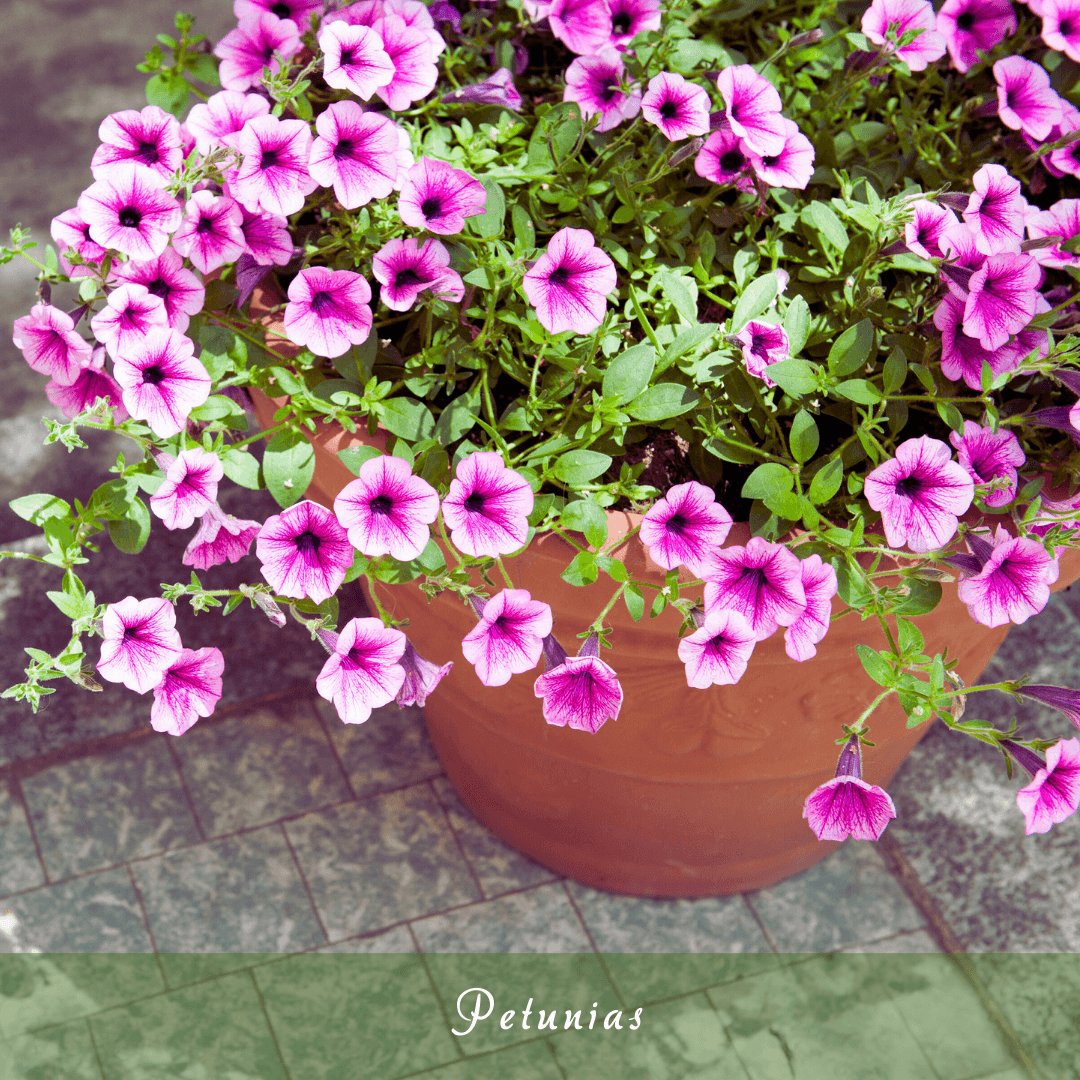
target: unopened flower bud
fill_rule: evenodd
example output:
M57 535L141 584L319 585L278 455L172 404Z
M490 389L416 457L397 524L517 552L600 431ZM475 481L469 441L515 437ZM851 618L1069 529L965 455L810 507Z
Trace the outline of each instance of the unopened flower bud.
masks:
M788 44L788 48L792 50L800 49L824 39L824 31L820 28L815 28L808 31L803 32L792 37Z
M545 671L549 671L564 664L567 659L568 655L553 634L548 634L543 641L543 654L545 662Z
M286 617L284 613L274 600L267 594L263 592L257 592L254 596L255 603L264 613L273 624L279 628L283 628L286 624Z
M695 156L704 144L704 140L700 137L694 137L688 144L681 148L670 158L668 163L669 167L673 168L681 164L689 158Z
M936 201L941 205L958 212L962 212L967 209L970 199L968 195L956 192L946 192L936 196Z
M92 692L103 692L103 687L85 671L81 670L70 677L78 685Z

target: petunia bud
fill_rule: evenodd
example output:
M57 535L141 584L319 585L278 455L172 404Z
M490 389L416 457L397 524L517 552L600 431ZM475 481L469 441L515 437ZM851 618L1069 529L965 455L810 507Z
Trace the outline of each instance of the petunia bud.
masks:
M695 156L704 144L704 140L700 137L694 137L691 141L681 148L670 158L668 163L669 167L673 168L681 164L689 158Z
M824 31L820 28L815 28L793 36L788 43L789 50L797 50L822 40L824 36Z

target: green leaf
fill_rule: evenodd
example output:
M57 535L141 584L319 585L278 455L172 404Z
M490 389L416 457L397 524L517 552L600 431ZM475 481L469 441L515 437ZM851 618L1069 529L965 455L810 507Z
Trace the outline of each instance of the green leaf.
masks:
M813 367L805 361L793 358L769 365L765 370L770 378L792 397L803 397L813 393L817 386L817 380Z
M771 496L792 491L794 484L794 477L791 471L778 463L769 462L758 466L749 476L742 487L741 493L744 498L763 500Z
M913 659L922 654L925 647L924 637L920 631L910 619L897 618L898 644L902 657L906 659Z
M893 394L902 387L906 379L908 367L906 356L902 349L898 347L893 349L886 361L883 370L883 387L886 395Z
M224 395L215 394L210 396L204 403L191 411L189 418L197 421L208 422L221 419L224 417L236 414L240 414L244 411L239 404L228 397Z
M807 495L811 503L818 505L825 503L834 497L839 490L843 479L843 464L841 458L835 458L822 467L813 477Z
M435 428L434 418L427 406L416 400L405 397L396 397L382 401L379 405L380 418L384 426L394 434L411 442L415 442L433 435Z
M672 272L661 272L658 276L662 292L667 300L673 304L681 317L687 322L693 324L697 324L697 306L694 294L688 286L687 279Z
M895 680L895 674L890 664L875 650L865 644L857 644L856 650L865 671L875 682L884 687L891 687Z
M589 544L598 549L606 542L608 533L607 518L605 511L596 503L588 500L577 500L567 503L561 516L561 523L565 529L584 534Z
M342 584L347 584L359 578L362 574L366 572L372 560L354 548L354 553L353 562L347 570Z
M963 435L964 425L964 420L962 415L955 405L950 402L938 401L936 404L936 410L943 421L954 431Z
M559 458L552 471L554 477L571 487L587 483L603 474L611 466L612 458L605 454L589 450L579 449L570 451Z
M190 94L190 87L181 75L159 73L151 76L146 85L146 96L148 104L156 106L173 115L179 117L186 108Z
M794 418L789 436L789 441L792 454L796 461L802 464L812 459L819 446L820 437L816 423L812 415L805 410L800 410Z
M45 594L65 615L72 619L93 616L95 605L92 597L88 600L84 597L73 596L66 592L49 591Z
M536 246L535 227L527 210L519 204L515 204L512 209L512 221L515 240L524 250L528 251Z
M312 444L299 431L283 430L273 436L266 448L263 459L263 475L268 489L281 507L286 508L302 500L314 474L315 456Z
M779 492L768 496L762 500L767 508L786 520L793 521L800 520L803 514L802 502L794 492Z
M480 389L478 385L475 393L467 393L454 398L443 410L434 428L434 436L446 448L468 433L475 425L480 409Z
M829 372L838 377L850 374L861 369L870 361L875 350L875 334L873 325L869 319L865 319L846 330L837 338L829 352L827 364Z
M416 559L406 562L390 561L395 564L392 571L380 579L392 583L405 583L423 575L435 576L446 570L445 557L434 539L429 539L422 553Z
M225 475L242 487L258 491L262 486L260 479L260 464L253 454L244 450L234 449L226 449L218 453Z
M552 157L549 142L554 149L557 166L566 160L577 143L582 130L582 118L578 104L571 102L563 102L553 107L540 118L529 141L527 161L529 165L552 165Z
M623 599L628 611L635 622L640 621L644 614L644 598L639 586L629 582L623 592Z
M618 582L628 582L628 572L626 566L622 561L606 556L597 555L597 564L600 569L614 580Z
M656 351L651 344L643 343L624 350L612 359L603 377L602 392L605 398L616 397L620 406L633 400L646 389L652 376L656 363Z
M151 530L151 517L149 509L137 496L130 501L126 518L108 523L108 531L111 539L115 546L124 553L135 554L141 551L146 544Z
M801 216L811 224L818 231L820 235L841 253L845 250L848 244L848 237L845 228L836 214L828 204L816 200L804 209Z
M221 85L218 71L219 59L209 54L196 54L187 58L186 66L197 80L211 86L217 87Z
M677 383L659 383L648 388L625 406L625 410L633 418L644 422L653 423L680 415L695 407L700 399L700 395L690 388Z
M506 205L502 189L496 181L490 178L483 178L481 182L486 190L487 195L484 213L468 218L471 229L479 236L489 238L501 236L504 232Z
M730 331L734 332L742 328L745 323L767 309L776 297L778 290L778 281L775 273L769 273L754 280L744 289L737 302L731 320Z
M463 280L464 283L474 285L481 288L490 289L494 288L496 283L496 277L494 272L491 268L485 267L481 267L470 272L464 275Z
M713 337L720 328L719 324L707 323L683 327L679 330L671 344L667 347L660 361L660 367L661 371L665 370L686 352Z
M891 610L897 615L914 616L926 614L935 609L942 596L941 583L912 578L905 581L910 591L907 596Z
M600 574L596 563L596 556L588 552L579 552L574 558L560 577L568 583L575 586L585 586L594 583Z
M50 494L40 493L25 496L12 500L8 504L11 510L21 518L37 525L41 525L44 521L50 518L64 518L70 514L70 507L67 502Z
M793 357L802 351L808 338L811 324L811 316L809 306L805 298L800 295L795 297L788 306L784 319L784 328L789 341L789 354Z
M367 461L383 455L376 447L360 445L343 448L336 453L339 458L353 474L358 476L361 466Z
M835 392L841 396L858 404L871 405L882 400L881 392L875 384L863 379L853 379L840 382L834 388Z

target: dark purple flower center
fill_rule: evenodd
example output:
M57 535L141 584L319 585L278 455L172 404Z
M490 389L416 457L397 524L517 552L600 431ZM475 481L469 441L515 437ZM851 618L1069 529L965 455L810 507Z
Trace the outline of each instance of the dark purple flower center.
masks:
M915 498L924 487L922 479L915 475L911 475L899 480L895 486L896 495L907 498Z
M625 35L629 32L632 22L630 15L626 12L620 12L613 15L612 20L613 33L620 36Z
M325 316L334 311L336 305L330 292L321 290L314 293L310 301L312 310L319 316Z
M598 97L601 102L608 104L612 102L617 96L619 92L618 83L608 84L600 88L598 92Z
M763 359L768 359L768 338L763 334L753 334L751 340L751 354Z
M322 541L320 537L316 535L309 529L301 533L294 538L294 543L299 552L308 553L317 553L319 547Z
M374 514L384 516L390 516L393 510L393 502L389 496L385 494L381 494L369 501L369 510Z
M164 381L166 375L159 365L153 365L143 370L142 374L143 384L157 385Z
M273 5L270 9L271 12L280 18L284 19L293 17L290 6L286 3L281 2Z
M350 66L355 64L355 54L353 48L346 48L341 51L339 64L343 67Z
M168 297L172 290L172 286L164 279L159 277L153 281L146 283L146 287L151 294L164 300Z
M720 159L720 166L722 171L728 173L734 173L740 171L745 164L746 160L742 152L738 149L732 149L723 154Z
M135 156L141 161L148 165L153 165L158 163L160 159L157 143L148 140L144 140L139 143Z
M727 638L723 634L719 634L705 642L705 652L709 655L724 660L729 643Z
M549 282L561 287L565 287L569 282L571 275L567 267L560 265L553 270L548 278Z
M738 121L738 116L740 105L734 102L728 110L729 119Z
M269 64L272 60L275 49L274 45L270 43L267 43L264 48L262 58L265 64Z
M762 161L763 165L768 168L772 168L776 167L780 159L780 155L771 155L769 156L763 156Z
M974 14L970 11L965 11L957 17L956 22L957 28L962 31L969 31L974 24L975 20Z
M334 160L340 161L352 157L355 151L355 145L352 139L341 139L334 148L333 153Z
M279 162L279 151L271 149L263 151L260 161L260 169L265 170L277 166Z
M83 228L83 232L84 240L90 242L92 239L90 233L90 228L89 224L85 224Z
M769 582L764 568L758 567L743 567L740 577L740 583L752 586L756 592L768 586Z
M671 100L666 100L659 110L660 116L666 120L673 120L679 115L679 108L677 103Z
M126 206L119 211L118 218L119 224L124 227L136 228L140 225L142 218L142 214L140 210L133 206Z
M680 512L672 515L668 520L666 524L666 529L680 537L686 530L689 523L682 513Z
M215 223L213 218L208 216L201 216L195 231L200 234L210 233L214 231Z
M474 491L465 499L463 504L465 509L474 513L479 513L483 511L486 499L484 495L478 491Z
M435 196L429 196L422 201L420 209L424 217L428 219L434 219L442 216L442 208L441 201Z
M136 625L132 626L126 626L124 630L124 640L141 640L140 636L140 632L142 629L142 625Z
M1075 32L1071 19L1067 17L1059 22L1059 31L1063 37L1067 37L1072 36Z
M393 285L397 288L404 288L422 284L424 281L414 268L404 268L396 272Z

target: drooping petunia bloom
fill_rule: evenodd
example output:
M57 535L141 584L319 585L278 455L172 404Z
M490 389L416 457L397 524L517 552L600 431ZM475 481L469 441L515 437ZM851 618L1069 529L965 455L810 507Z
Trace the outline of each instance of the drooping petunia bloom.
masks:
M259 266L286 265L292 258L295 250L292 238L288 231L288 220L281 215L252 212L241 206L242 213L241 230L244 236L245 250Z
M1026 835L1048 833L1053 825L1063 822L1075 812L1080 804L1080 740L1074 737L1068 740L1062 739L1047 749L1045 762L1035 752L1008 739L1001 739L1000 743L1032 776L1032 782L1018 791L1016 797L1017 805L1025 817Z
M352 101L331 103L316 119L316 128L319 134L312 147L309 168L311 176L325 187L333 187L337 199L346 209L354 209L376 199L386 198L400 182L402 177L413 165L408 133L392 120L375 112L364 112L360 105Z
M73 279L93 275L95 271L93 265L75 265L66 257L68 251L72 250L87 264L98 264L104 255L106 249L91 238L89 224L84 220L77 207L66 211L52 219L50 227L50 235L58 247L61 267L67 275Z
M201 312L205 298L205 289L194 272L184 267L181 255L168 246L157 258L146 261L128 261L116 267L114 272L119 281L142 285L154 296L158 297L164 303L169 326L181 334L189 328L190 316Z
M567 657L561 647L547 647L554 639L549 635L545 642L545 661L547 670L534 683L535 696L543 699L543 717L548 724L595 733L608 719L617 720L623 701L623 692L614 670L598 657L598 637L594 632L586 640L576 657ZM558 658L556 663L551 662L553 656Z
M785 143L785 129L781 112L782 105L779 94L773 84L748 64L729 66L721 71L717 79L717 86L726 107L727 120L735 134L743 140L748 150L763 156L781 154Z
M942 351L941 372L953 382L962 378L971 389L981 392L981 376L983 364L988 363L994 376L1016 369L1022 357L1011 343L991 350L984 349L978 339L965 333L963 329L964 301L949 293L943 297L934 314L934 324L942 333Z
M513 676L533 669L542 657L544 639L552 632L552 613L549 605L533 599L527 590L506 588L481 606L477 605L480 620L462 641L462 652L475 669L478 677L485 686L504 686Z
M198 447L181 451L176 459L168 466L163 483L150 498L150 508L170 530L188 528L216 502L218 485L224 474L222 463L216 454L207 452Z
M763 380L767 386L777 385L767 374L767 366L788 359L790 355L790 346L786 332L782 325L765 323L757 320L752 320L733 336L740 342L743 361L749 373Z
M324 23L319 35L319 45L324 55L323 74L328 86L350 91L366 102L381 88L387 85L394 79L395 67L384 47L381 36L369 26L351 25L343 21Z
M323 630L319 636L334 649L316 679L318 693L334 705L342 721L351 724L365 723L373 709L387 704L395 698L405 681L406 673L400 662L406 648L406 637L402 631L384 626L378 618L355 618L346 623L339 636Z
M1053 126L1060 120L1062 108L1061 99L1050 83L1049 73L1043 66L1020 56L1010 56L996 61L993 66L993 74L997 84L998 114L1003 124L1010 129L1023 131L1038 141L1046 140Z
M732 609L715 608L706 615L694 614L699 628L679 642L678 657L685 665L687 682L690 687L705 689L712 685L732 685L737 683L745 672L757 640L752 627L744 615Z
M817 652L816 646L826 635L831 625L832 601L838 590L838 581L835 569L829 563L824 563L819 555L814 554L800 561L801 578L806 599L806 609L785 631L785 647L788 656L797 661L802 662L815 656Z
M897 448L896 456L875 469L866 477L864 491L871 507L880 512L889 545L895 548L907 544L911 551L921 553L944 547L957 532L959 516L967 511L974 497L974 483L965 470L953 460L949 446L927 435L914 439L908 439Z
M965 73L978 62L977 51L988 52L1017 29L1016 15L1009 0L945 0L937 13L936 30L943 35L953 64L961 73Z
M427 698L453 667L453 661L441 666L424 659L406 638L405 650L399 662L406 674L403 683L396 696L396 701L399 706L415 706L424 708Z
M388 13L374 24L374 29L382 40L383 47L393 66L393 78L385 85L377 87L375 93L392 111L400 112L429 95L438 81L437 54L426 30L418 26L410 26L400 14Z
M1080 62L1080 4L1075 0L1041 0L1041 15L1043 20L1042 37L1048 47L1063 52L1075 62Z
M154 731L180 736L190 729L199 718L211 716L222 695L223 653L216 647L205 647L198 650L182 649L180 656L166 671L161 682L154 687L154 703L151 710L151 725Z
M625 73L620 53L611 48L606 48L597 54L577 57L566 69L563 101L577 103L585 120L598 114L601 118L595 130L606 132L638 114L643 96L636 86L624 91L620 85Z
M590 333L602 324L607 306L607 296L617 288L617 274L611 257L596 245L591 231L567 227L560 230L551 238L544 253L524 276L522 286L528 300L536 309L538 321L551 333L557 334L568 330L578 334Z
M637 34L661 28L661 17L659 0L607 0L612 21L611 44L624 51Z
M91 171L95 180L107 180L122 166L131 165L145 171L146 176L154 186L163 187L182 163L183 157L179 121L159 107L150 104L141 110L128 109L111 114L102 121L97 134L102 144L96 149L91 162Z
M31 308L30 314L14 320L12 341L21 351L29 366L34 370L47 376L60 385L71 386L91 361L92 347L75 329L74 321L68 314L48 304L38 303Z
M320 265L302 269L289 285L288 292L289 302L286 306L283 318L286 334L293 343L306 346L316 355L332 358L343 355L353 345L362 344L370 334L373 319L370 307L371 291L367 281L352 271L333 271Z
M97 340L106 346L108 353L114 360L142 340L148 331L156 327L168 327L168 320L163 301L150 293L144 285L124 283L110 293L105 307L91 319L90 326Z
M180 636L175 627L175 609L169 601L159 598L150 598L140 601L129 595L124 600L107 606L102 621L103 640L97 670L106 681L122 684L137 693L144 694L160 682L165 672L180 656L182 648Z
M963 577L958 586L958 595L975 621L990 628L1010 623L1021 624L1045 608L1050 596L1050 587L1059 577L1058 560L1037 541L1017 536L996 544L978 575Z
M967 208L963 212L964 221L975 235L976 248L984 254L989 255L1005 252L1018 252L1024 233L1024 213L1027 204L1021 192L1021 183L1010 175L1003 165L988 164L981 167L973 177L972 182L975 189L970 196Z
M641 99L641 109L644 119L658 128L669 141L676 141L693 136L709 134L710 126L709 118L710 102L707 92L701 87L686 81L681 74L662 72L650 79L647 90Z
M334 500L334 512L339 523L346 529L350 543L363 554L374 557L388 554L405 563L420 556L430 539L429 525L438 518L439 500L437 491L423 478L413 475L411 467L404 459L383 455L367 460L361 465L358 477L345 486Z
M414 237L403 240L391 239L373 257L373 274L381 284L380 299L392 310L403 311L411 308L422 291L429 290L436 296L450 302L461 300L464 293L464 285L459 274L450 268L450 255L444 245L432 238L419 245Z
M1020 687L1018 692L1062 712L1080 730L1080 692L1069 688L1042 684L1028 684Z
M552 33L573 52L582 55L592 55L609 44L613 31L613 22L608 0L554 0L547 9L547 16Z
M242 92L235 90L223 90L210 96L205 103L201 102L193 106L185 122L186 126L194 138L200 154L207 155L220 146L238 150L238 136L248 120L270 113L270 102L260 94Z
M1062 245L1080 234L1080 199L1063 199L1056 202L1045 211L1034 210L1025 217L1028 235L1032 239L1054 236L1061 238L1051 246L1037 249L1030 254L1042 265L1057 268L1080 265L1080 256L1065 249ZM1080 146L1080 139L1075 145Z
M112 172L108 180L97 181L82 192L78 201L78 210L89 227L91 238L100 245L118 251L132 259L144 261L160 256L168 244L169 234L179 225L182 208L177 200L148 179L146 172L131 165L120 165Z
M224 512L215 501L202 515L199 528L184 552L181 564L203 570L228 562L235 563L248 554L251 546L263 525L257 521L237 518Z
M819 840L843 841L849 837L859 840L877 840L891 819L897 817L894 803L886 791L877 785L872 785L862 779L861 750L858 736L851 736L840 755L835 777L814 790L805 800L803 815Z
M271 74L278 74L281 65L274 55L276 53L288 60L301 50L302 45L297 24L290 19L281 19L273 11L262 11L242 18L236 28L230 31L218 42L213 51L221 60L218 73L221 84L226 90L245 91L261 81L264 68L269 68Z
M1038 286L1043 276L1038 262L1026 254L1004 253L988 257L984 265L971 276L964 310L963 327L965 333L978 339L985 349L992 350L1006 344L1011 336L1024 329L1034 316L1038 299Z
M324 0L233 0L233 13L237 20L268 11L281 18L293 21L303 31L309 28L311 15L317 12L321 13L325 6Z
M783 118L784 144L779 153L772 155L760 155L752 151L748 155L752 167L759 180L771 187L805 190L814 172L815 150L809 139L802 134L794 121Z
M215 196L210 190L195 191L186 205L183 219L172 239L172 245L180 254L188 257L195 267L205 274L217 269L226 263L235 262L246 249L245 235L241 227L242 213L239 203L227 196Z
M905 226L905 243L909 251L925 259L944 258L945 254L940 245L940 241L947 230L958 225L958 220L952 210L921 198L911 204L912 218Z
M700 483L691 481L673 487L645 513L640 526L640 536L654 561L668 571L682 564L699 577L703 571L710 551L721 546L729 534L733 520L727 510L716 501L714 490Z
M318 182L308 172L308 163L312 145L312 137L308 123L300 120L281 120L271 114L248 121L238 137L238 149L242 156L241 167L229 176L229 192L252 213L260 211L287 216L303 208L305 197L318 187Z
M528 526L527 519L533 508L534 498L530 485L521 475L506 466L498 453L481 451L470 454L457 464L456 474L442 503L443 522L451 529L451 540L457 549L472 557L493 557L515 552L525 544Z
M128 419L129 415L123 404L121 389L112 376L103 370L106 350L102 345L93 351L89 366L82 369L74 382L68 386L52 378L44 388L47 399L70 420L92 406L98 398L104 398L110 403L114 422L118 424Z
M329 599L341 585L355 555L345 530L329 509L308 500L303 500L266 519L256 540L256 555L262 564L261 572L269 584L279 593L294 598L306 597L317 604Z
M742 139L726 125L711 134L695 157L694 169L697 174L715 184L723 186L735 183L751 165L751 158Z
M521 111L522 99L513 82L513 76L509 68L502 67L498 69L490 78L485 81L464 86L445 95L440 99L442 103L451 104L457 103L497 105L515 111Z
M712 550L702 574L705 580L704 599L707 615L718 608L731 609L739 612L747 618L758 641L771 637L780 625L791 626L806 609L806 601L799 558L782 545L752 536L745 547L737 546Z
M426 229L445 236L459 233L464 227L465 218L481 214L485 211L487 193L482 184L466 172L430 157L424 157L405 172L398 203L398 211L402 221L411 228Z
M965 420L963 434L951 432L949 438L958 453L959 463L971 477L977 487L984 486L983 500L987 506L995 508L1007 505L1016 495L1017 469L1023 465L1026 459L1015 434L1007 429L1001 429L995 433L992 429L980 427L975 421ZM984 488L996 479L1006 479L1009 486L989 491Z
M896 57L908 65L910 71L921 71L946 53L946 39L936 28L936 18L933 6L928 0L873 0L872 4L863 14L861 28L868 39L878 46L887 46L891 33ZM912 30L921 31L910 44L895 49L895 42Z

